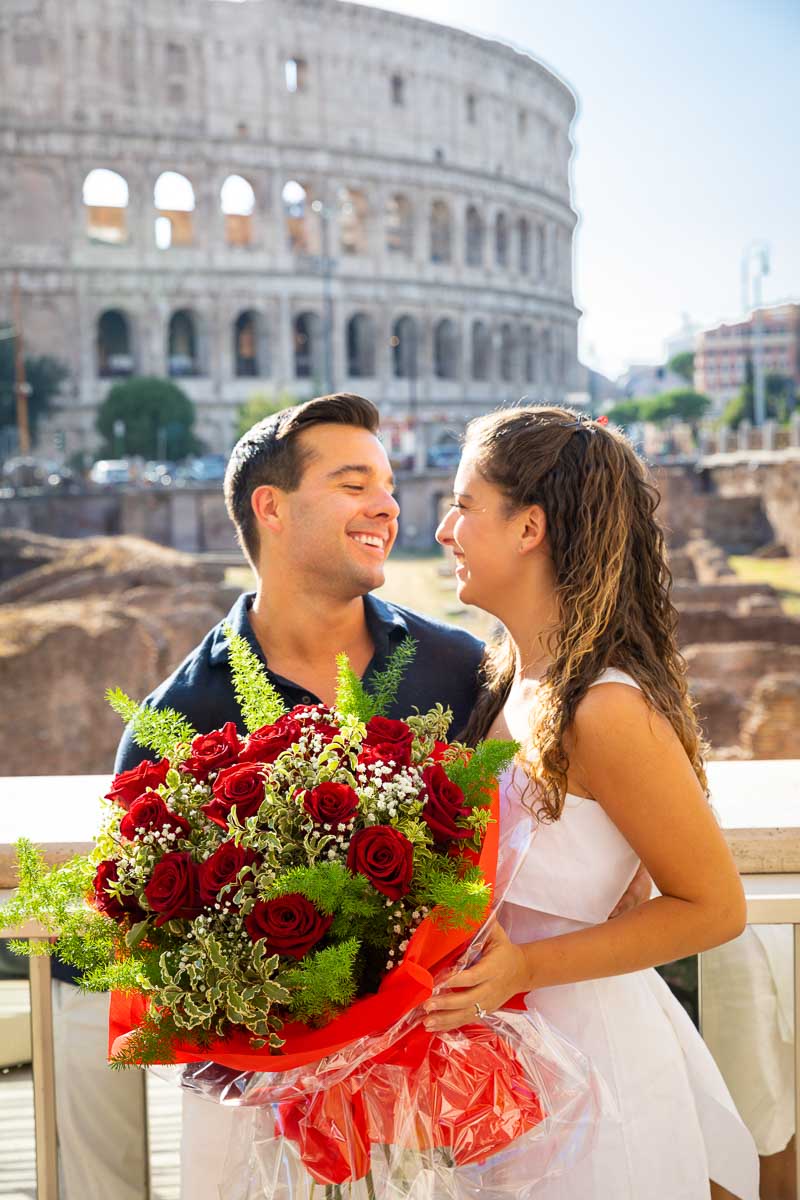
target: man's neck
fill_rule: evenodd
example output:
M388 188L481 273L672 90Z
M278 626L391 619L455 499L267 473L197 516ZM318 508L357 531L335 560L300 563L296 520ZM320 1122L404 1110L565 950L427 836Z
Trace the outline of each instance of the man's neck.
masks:
M354 670L362 676L375 652L366 620L363 596L341 601L319 594L315 596L268 587L260 580L255 599L249 613L251 627L272 672L289 679L311 692L327 703L333 702L336 684L335 656L342 651L347 652Z

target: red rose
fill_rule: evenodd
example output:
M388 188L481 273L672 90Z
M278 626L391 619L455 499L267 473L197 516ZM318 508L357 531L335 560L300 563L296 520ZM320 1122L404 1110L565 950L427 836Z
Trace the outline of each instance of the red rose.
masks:
M413 847L409 839L400 831L390 826L376 825L357 831L351 839L346 864L352 873L360 873L366 876L375 888L390 899L397 900L409 891L413 870Z
M348 784L325 782L305 792L303 798L303 807L317 825L330 824L334 830L341 824L346 826L356 814L358 806L358 795Z
M201 908L198 884L198 869L188 852L173 851L167 853L156 863L150 879L145 887L145 895L152 911L159 914L154 925L159 926L172 919L192 918L200 914Z
M458 820L466 817L470 811L469 807L465 802L463 791L449 779L444 770L439 764L435 764L422 771L426 797L421 816L430 829L435 841L439 843L470 837L473 831L459 826Z
M136 838L138 829L144 828L145 832L169 829L177 833L189 834L191 828L188 820L169 810L160 794L149 790L132 802L131 806L119 825L121 835L132 840Z
M363 744L358 757L358 764L369 768L380 765L387 769L382 771L379 776L381 780L391 780L403 770L403 766L397 764L391 765L386 758L394 754L383 748Z
M199 867L199 892L203 901L208 904L214 903L220 891L225 885L236 882L240 871L246 866L252 866L259 860L254 851L237 845L232 841L225 841ZM235 889L226 894L229 898Z
M413 732L405 722L379 716L375 716L368 721L366 727L367 732L363 745L367 747L374 747L381 757L388 760L393 759L397 765L406 766L411 765L411 754L413 742Z
M323 937L332 923L333 917L320 912L313 903L300 893L291 893L269 901L258 901L245 919L245 925L254 943L264 938L269 952L300 959Z
M219 770L237 761L241 746L234 722L227 722L222 729L199 735L192 740L190 756L181 764L182 768L200 782L206 781L210 773Z
M298 741L302 733L301 725L296 721L282 717L277 723L265 726L250 735L240 755L240 762L272 763L284 751Z
M239 821L242 822L257 813L265 797L265 775L262 764L246 762L237 764L220 771L213 785L214 799L201 806L203 811L213 821L223 828L227 827L232 809L235 807Z
M166 781L166 776L170 767L169 760L165 757L158 763L145 760L132 769L120 773L115 776L106 798L118 804L126 810L130 807L131 803L149 789L155 789Z
M104 860L98 864L93 883L94 891L94 907L118 922L129 916L132 922L142 919L145 915L134 896L124 895L117 897L111 895L108 889L110 884L119 882L118 865L115 860Z

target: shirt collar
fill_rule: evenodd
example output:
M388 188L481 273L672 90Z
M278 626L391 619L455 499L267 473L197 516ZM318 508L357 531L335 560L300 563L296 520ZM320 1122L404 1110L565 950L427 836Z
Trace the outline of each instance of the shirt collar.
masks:
M365 616L368 628L374 642L377 655L382 656L389 653L393 642L399 642L408 632L407 620L401 609L370 594L366 594L364 598ZM256 593L248 592L241 595L236 601L224 621L214 628L209 653L209 663L215 666L228 664L228 640L223 627L229 623L235 632L245 639L261 661L266 661L252 629L248 614Z

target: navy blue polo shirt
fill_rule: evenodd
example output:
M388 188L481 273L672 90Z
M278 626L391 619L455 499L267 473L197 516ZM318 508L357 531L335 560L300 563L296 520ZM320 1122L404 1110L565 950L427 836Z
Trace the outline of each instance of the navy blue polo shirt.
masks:
M402 719L416 708L423 712L439 702L454 711L450 734L454 737L466 724L477 696L477 671L484 645L470 634L367 594L364 598L365 616L375 651L363 678L367 687L375 673L384 668L390 654L407 635L417 641L416 655L406 672L388 716ZM206 733L232 720L242 734L246 733L234 692L228 657L228 642L222 627L229 623L235 632L244 638L267 669L268 676L288 706L318 702L318 698L290 680L271 672L249 622L248 611L254 601L254 592L240 596L229 613L184 660L173 674L144 700L149 707L171 707L187 717L198 732ZM135 742L126 729L119 746L114 767L115 773L134 767L146 757L154 757Z

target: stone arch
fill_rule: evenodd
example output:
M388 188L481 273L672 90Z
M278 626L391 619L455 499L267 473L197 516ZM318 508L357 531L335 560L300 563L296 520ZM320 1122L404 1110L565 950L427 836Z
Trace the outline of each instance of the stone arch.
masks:
M319 211L315 206L311 186L290 178L283 186L281 196L284 213L285 230L289 249L292 253L309 255L320 253L320 234Z
M253 239L252 219L255 208L255 192L250 182L240 175L230 174L223 183L220 192L220 204L225 222L225 241L230 246L249 246Z
M97 319L96 336L97 373L100 378L114 378L131 376L134 369L130 321L126 313L119 309L109 309L102 312Z
M128 240L127 213L129 198L129 188L126 179L117 172L107 168L95 168L88 173L83 182L82 194L86 223L86 232L89 240L109 244L121 244Z
M339 245L340 254L349 256L364 255L368 252L368 203L365 193L358 188L344 187L339 190L337 199L338 205Z
M430 217L430 260L434 263L447 263L451 262L452 242L452 225L450 208L445 200L436 200L431 204Z
M295 376L300 379L320 377L322 368L322 327L319 315L312 311L305 311L298 314L293 321L294 360Z
M443 318L434 326L433 346L434 374L438 379L456 379L458 375L458 336L454 321L449 318Z
M262 313L254 309L247 309L239 312L233 323L233 355L234 373L236 377L264 377L270 374L269 351L266 321Z
M530 224L527 218L523 216L518 219L517 226L517 232L518 270L521 275L527 275L530 273L531 261L531 243Z
M368 314L358 311L350 317L346 326L347 375L353 378L372 378L375 373L375 341L374 322Z
M471 205L466 209L465 222L465 260L467 266L478 267L482 266L484 261L484 244L485 232L483 219L476 205Z
M495 262L498 267L504 268L508 266L508 221L505 213L501 211L496 214L494 227L495 257Z
M417 320L406 314L394 320L390 342L393 354L393 374L395 378L417 379L418 374L419 332Z
M201 325L196 313L191 308L180 308L173 312L169 320L167 336L167 363L169 375L173 377L189 377L203 374L203 365L201 335Z
M387 199L385 214L386 249L390 253L409 258L413 257L413 209L410 201L405 194L394 194Z
M169 170L162 173L156 181L154 188L154 201L156 212L154 227L156 245L161 249L191 245L194 239L193 222L192 216L196 203L193 185L187 177L177 172Z
M486 323L482 321L475 321L472 326L471 335L471 376L474 380L483 381L490 379L491 363L491 334Z
M500 326L499 335L499 370L500 378L505 382L513 382L515 375L516 343L512 326L509 322L505 322Z

